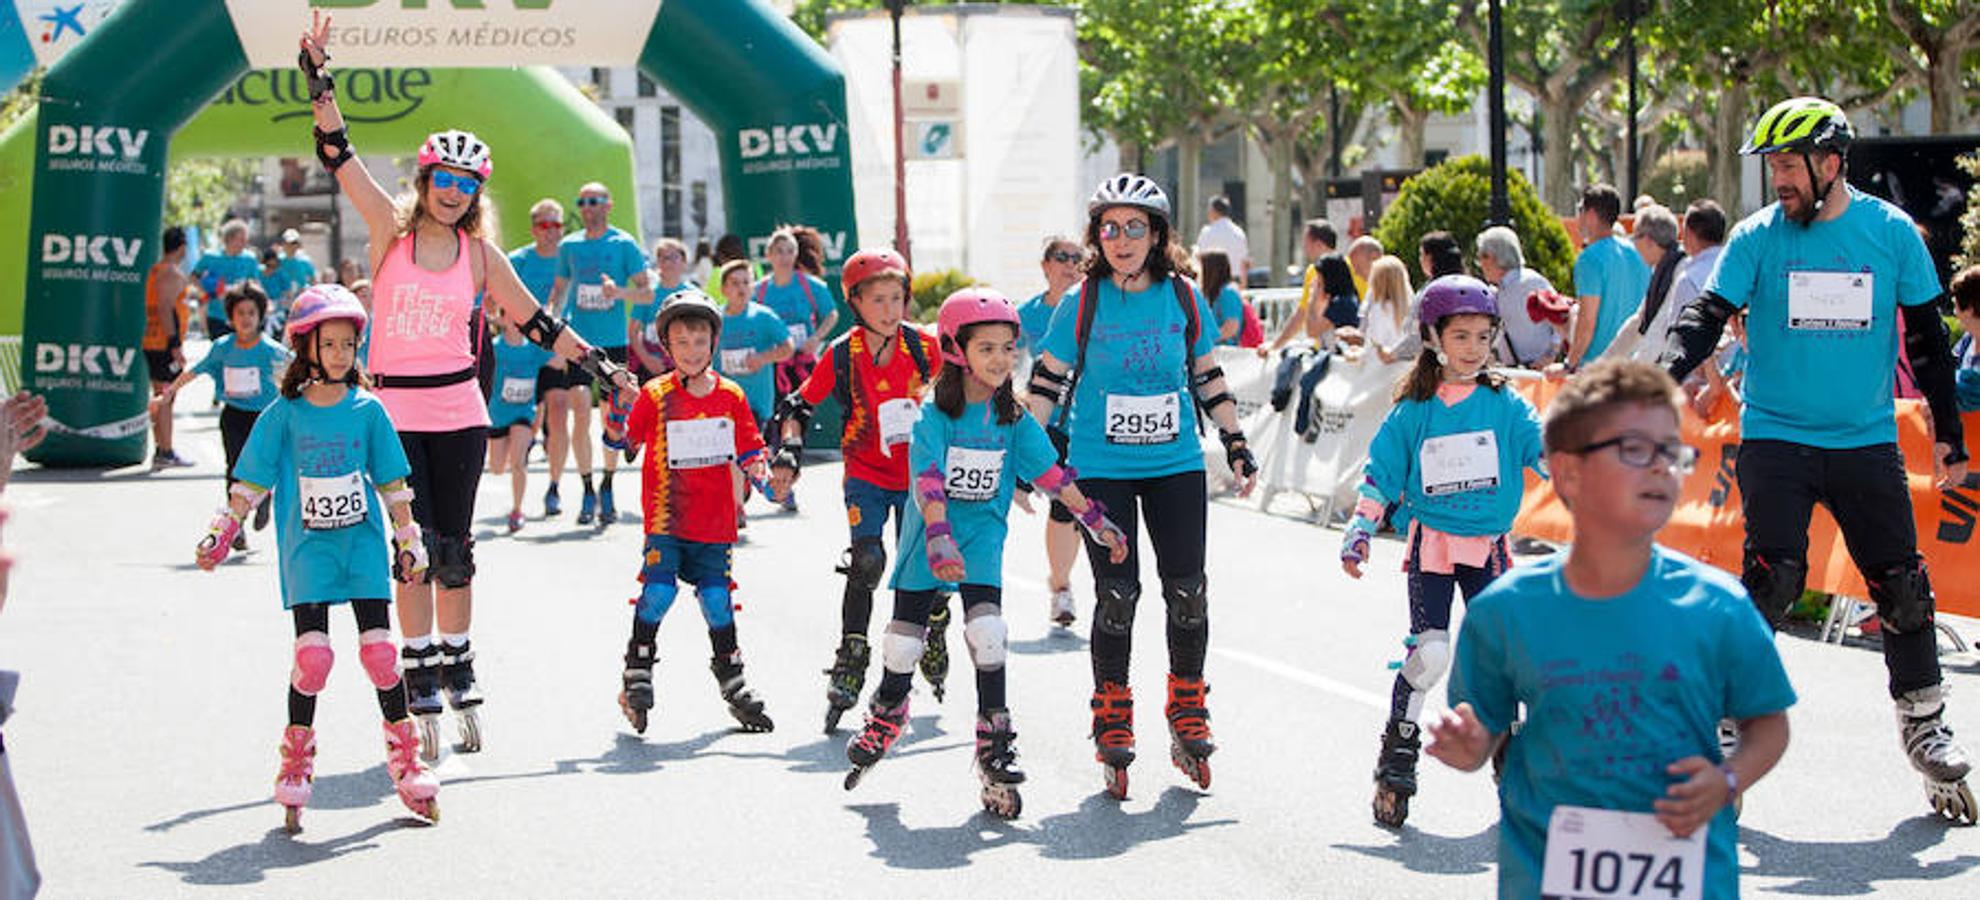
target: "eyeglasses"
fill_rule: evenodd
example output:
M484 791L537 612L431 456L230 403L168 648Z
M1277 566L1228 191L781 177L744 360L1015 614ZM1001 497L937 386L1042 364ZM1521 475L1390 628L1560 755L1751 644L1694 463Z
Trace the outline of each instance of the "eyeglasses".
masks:
M1051 262L1066 264L1076 263L1080 260L1081 254L1076 252L1060 251L1053 251L1046 254L1046 259Z
M685 262L685 256L677 252L670 251L656 254L656 261L662 261Z
M1101 241L1113 241L1121 239L1123 235L1129 240L1139 240L1147 236L1149 229L1149 224L1145 221L1136 219L1123 224L1112 222L1102 222L1099 228L1098 235Z
M532 223L532 228L539 230L561 230L564 226L561 221L538 221Z
M480 180L471 176L457 175L442 169L435 169L431 175L431 187L436 190L454 189L467 196L473 196L478 192L482 184Z
M582 207L587 207L608 205L611 202L609 197L599 196L580 196L575 201L575 205Z
M1587 455L1612 446L1616 448L1618 457L1624 464L1636 468L1651 468L1660 460L1667 460L1679 475L1690 474L1699 456L1696 449L1681 442L1660 443L1640 434L1626 433L1610 439L1589 444L1576 451L1577 455Z

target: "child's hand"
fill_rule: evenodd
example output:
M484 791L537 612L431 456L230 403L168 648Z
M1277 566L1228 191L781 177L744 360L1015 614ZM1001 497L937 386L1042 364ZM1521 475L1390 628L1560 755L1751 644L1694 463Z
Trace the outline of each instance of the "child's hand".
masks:
M759 484L771 479L770 469L763 459L762 455L758 453L744 468L745 473L750 480Z
M1684 776L1684 780L1671 784L1663 797L1653 802L1656 819L1679 838L1687 837L1711 819L1730 800L1725 773L1705 757L1693 755L1667 766L1667 773L1674 776Z
M1478 719L1469 703L1460 703L1455 709L1442 713L1427 724L1432 740L1424 749L1430 755L1460 771L1476 771L1489 757L1493 737Z
M926 553L932 573L942 581L959 584L966 576L964 560L948 521L928 523L926 530Z
M1342 568L1344 572L1352 578L1359 580L1362 576L1361 565L1362 560L1347 558L1342 558Z
M1013 497L1013 501L1026 515L1034 515L1035 511L1029 491L1023 490L1014 491Z
M409 522L394 531L393 538L394 552L393 577L402 584L415 584L425 573L430 563L420 528L416 522Z
M232 514L231 510L223 508L210 523L208 532L196 547L195 562L202 571L211 571L228 557L233 541L240 535L241 521Z
M623 295L622 291L610 276L601 274L601 299L609 302L619 300Z

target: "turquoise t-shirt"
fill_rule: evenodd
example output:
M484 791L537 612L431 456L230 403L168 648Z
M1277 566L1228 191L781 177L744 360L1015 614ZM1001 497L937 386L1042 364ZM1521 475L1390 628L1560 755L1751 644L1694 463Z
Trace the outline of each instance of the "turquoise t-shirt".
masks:
M284 606L392 598L387 531L389 512L375 488L409 476L410 468L398 436L382 404L370 392L351 388L340 403L322 408L302 399L280 398L261 414L246 443L234 472L238 479L272 489Z
M557 272L560 255L543 256L537 253L533 242L510 252L508 259L519 278L539 305L548 305L551 299L550 295Z
M1584 599L1570 592L1560 574L1564 553L1505 573L1469 604L1456 645L1447 702L1469 702L1486 729L1506 733L1523 703L1527 711L1522 732L1509 743L1500 789L1499 896L1539 897L1547 824L1559 804L1647 813L1673 782L1665 767L1691 755L1721 762L1716 723L1778 713L1797 702L1769 630L1737 579L1659 545L1641 583L1623 595L1603 600ZM1703 897L1729 900L1738 896L1737 820L1729 805L1708 823Z
M296 255L282 257L279 269L286 278L288 286L298 293L316 282L318 269L305 253L298 252Z
M740 371L740 363L748 353L767 351L786 344L790 339L784 321L766 306L747 300L743 313L724 315L717 369L722 374L737 382L744 390L752 413L760 423L767 421L773 410L776 398L774 364L764 364L748 374Z
M964 558L966 583L1000 587L1008 515L1016 479L1031 481L1049 471L1056 462L1056 452L1042 427L1028 414L1009 424L997 424L991 402L966 404L959 418L949 418L931 403L923 404L909 447L909 472L917 474L932 469L943 472L947 517ZM925 525L918 503L909 502L900 531L899 557L890 586L897 590L954 589L955 585L937 580L927 561Z
M823 280L802 272L795 272L790 282L780 287L774 283L774 276L766 276L758 281L753 289L752 299L776 312L787 325L787 330L792 340L802 343L818 330L824 320L834 309L834 298Z
M1214 350L1214 319L1200 292L1190 285L1200 327L1193 347L1184 348L1188 321L1169 282L1162 282L1128 296L1110 278L1099 283L1085 364L1065 423L1070 440L1069 461L1082 475L1105 478L1152 478L1203 469L1202 447L1195 433L1195 406L1188 387L1189 369L1195 359ZM1076 293L1056 307L1042 350L1070 367L1078 358L1077 336L1080 299Z
M1743 438L1783 440L1834 450L1895 442L1894 402L1898 306L1930 303L1942 292L1932 260L1910 217L1894 205L1851 189L1849 205L1838 219L1803 226L1786 220L1774 203L1736 225L1705 290L1749 311L1747 330L1748 355L1741 426Z
M557 263L556 276L567 280L567 294L564 300L564 317L587 343L602 348L626 347L627 342L628 305L623 298L609 302L602 299L602 276L610 276L620 288L626 287L634 276L647 270L645 256L636 239L616 227L610 227L598 239L587 239L582 231L568 236L561 242Z
M534 420L536 408L535 388L538 370L552 360L552 353L524 339L512 345L504 335L493 340L494 374L488 405L490 421L496 429L519 423L527 425Z
M293 283L288 272L278 264L274 270L258 272L256 276L275 309L285 308L292 291L299 291L300 287Z
M682 290L697 287L690 281L684 280L679 284L669 287L661 285L658 273L654 272L650 277L654 293L652 301L629 305L629 315L634 323L640 325L643 330L649 330L662 302L668 297ZM651 335L649 339L657 338L657 335Z
M1017 305L1017 311L1020 321L1020 348L1029 356L1035 356L1039 352L1050 326L1052 318L1059 304L1070 298L1077 299L1079 286L1075 285L1055 302L1047 304L1044 291Z
M207 296L205 309L207 318L227 319L222 297L227 288L241 281L259 277L261 268L258 259L251 253L245 250L238 254L213 253L201 255L190 274Z
M1509 530L1522 502L1525 468L1541 469L1544 455L1540 420L1532 405L1509 386L1499 390L1479 386L1454 406L1446 406L1442 399L1400 401L1391 409L1371 442L1365 476L1381 502L1402 501L1393 517L1400 532L1412 518L1435 530L1462 537L1502 535Z
M1573 282L1576 295L1599 297L1600 304L1590 344L1582 358L1583 363L1593 362L1611 343L1625 321L1642 305L1652 274L1651 270L1631 245L1611 235L1589 244L1577 258L1573 272Z
M1222 326L1235 321L1239 326L1229 339L1219 339L1218 344L1222 346L1238 346L1242 330L1243 314L1242 298L1237 288L1227 284L1220 292L1212 308L1217 324L1217 334L1221 334Z
M261 412L278 397L281 375L293 356L290 350L265 335L257 334L255 344L244 348L230 335L212 345L207 355L193 367L193 372L214 378L217 392L226 405L250 412Z

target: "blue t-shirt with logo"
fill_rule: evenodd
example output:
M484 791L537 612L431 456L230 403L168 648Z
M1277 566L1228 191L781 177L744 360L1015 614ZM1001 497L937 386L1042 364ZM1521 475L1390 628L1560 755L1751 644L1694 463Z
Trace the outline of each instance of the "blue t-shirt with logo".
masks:
M388 512L375 487L408 477L411 471L399 438L382 404L370 392L354 388L338 403L323 408L303 399L277 399L257 420L234 471L237 479L272 489L284 606L340 603L353 599L386 599L392 596L387 533Z
M1577 259L1572 273L1576 295L1599 297L1600 303L1590 344L1581 358L1584 363L1594 361L1611 343L1625 321L1641 306L1653 273L1631 245L1611 235L1587 245Z
M1627 593L1607 599L1585 599L1570 592L1561 574L1563 553L1503 574L1469 604L1455 648L1448 703L1469 702L1490 733L1507 733L1522 704L1527 709L1521 733L1508 746L1500 789L1499 897L1539 897L1548 821L1557 804L1646 813L1674 781L1665 767L1693 755L1721 763L1717 723L1780 713L1797 701L1767 627L1736 578L1658 545L1642 580ZM1729 805L1708 823L1703 897L1728 900L1738 896L1737 820Z
M296 254L282 257L279 268L287 280L288 286L298 293L315 283L317 278L317 268L305 253L298 252Z
M1046 292L1041 292L1016 306L1020 322L1020 348L1029 356L1035 356L1040 350L1058 305L1070 298L1076 300L1079 289L1077 284L1053 303L1046 303Z
M1437 396L1425 401L1405 399L1393 406L1371 442L1365 470L1367 487L1379 492L1379 502L1401 501L1394 516L1398 530L1405 530L1411 518L1444 533L1464 537L1502 535L1509 530L1523 500L1525 468L1541 469L1544 455L1540 419L1531 404L1509 386L1496 390L1482 385L1473 387L1470 394L1451 407Z
M718 371L743 387L752 413L760 423L767 421L773 411L776 398L774 375L775 365L767 363L748 373L741 372L740 363L750 353L772 350L790 341L784 321L766 306L746 301L744 312L737 314L724 313L719 353L716 362Z
M519 279L530 292L534 300L540 305L547 306L552 299L550 295L558 269L560 254L545 256L538 254L533 243L511 251L507 258Z
M232 334L213 344L206 355L193 368L193 372L214 378L217 393L226 405L249 412L261 412L278 397L281 376L293 356L290 350L263 334L256 334L252 346L242 347Z
M538 370L552 360L552 353L518 336L519 343L511 344L506 336L497 336L492 343L494 358L494 375L488 405L490 421L498 429L514 424L529 424L534 420L536 408L535 386Z
M1015 423L997 423L992 402L965 404L960 417L952 419L930 403L923 404L909 444L909 468L914 477L933 467L943 473L947 517L964 558L965 583L1000 587L1008 515L1016 479L1035 480L1056 464L1056 451L1040 425L1029 415L1020 415ZM909 502L903 519L898 560L890 586L898 590L929 590L955 587L936 578L927 559L925 525L918 503Z
M1184 347L1189 322L1167 280L1127 295L1109 278L1098 284L1084 370L1079 377L1065 426L1070 439L1069 462L1083 475L1105 478L1151 478L1203 469L1201 444L1195 434L1195 405L1189 390L1190 370L1196 358L1211 353L1215 345L1215 321L1200 291L1188 284L1199 327L1193 346ZM1079 297L1076 293L1057 306L1041 350L1070 367L1078 360Z
M1932 260L1910 217L1894 205L1851 189L1849 204L1839 218L1803 226L1787 220L1775 203L1746 218L1734 229L1705 290L1749 311L1747 327L1748 360L1743 388L1742 435L1747 439L1774 439L1838 450L1895 442L1894 402L1898 306L1930 303L1942 292Z
M1212 306L1219 334L1226 323L1236 322L1239 326L1228 339L1219 338L1217 344L1224 346L1238 346L1242 330L1243 314L1242 298L1237 288L1227 284L1220 292Z
M782 286L776 285L774 274L760 279L752 290L752 299L776 312L786 324L788 333L793 340L801 343L817 332L824 319L834 311L834 298L823 280L802 272L794 272L790 282Z
M601 276L610 276L620 288L625 288L633 277L646 270L645 256L637 241L621 229L609 227L598 239L588 239L582 231L568 236L561 242L557 263L556 276L567 280L566 296L563 300L564 317L587 343L602 348L624 347L627 343L628 303L623 299L603 301Z
M228 288L244 280L260 278L261 264L253 254L244 250L240 254L213 253L201 255L190 274L206 295L206 317L216 319L227 319L222 296Z

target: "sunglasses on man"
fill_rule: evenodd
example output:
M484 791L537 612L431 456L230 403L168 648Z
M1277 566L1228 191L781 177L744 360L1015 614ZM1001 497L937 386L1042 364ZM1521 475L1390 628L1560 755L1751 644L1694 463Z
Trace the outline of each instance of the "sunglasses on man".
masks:
M610 203L610 198L602 196L580 196L575 201L575 205L582 207L604 206Z

